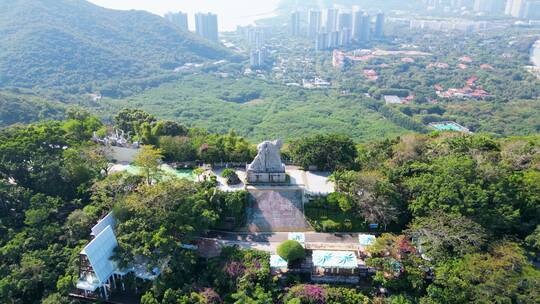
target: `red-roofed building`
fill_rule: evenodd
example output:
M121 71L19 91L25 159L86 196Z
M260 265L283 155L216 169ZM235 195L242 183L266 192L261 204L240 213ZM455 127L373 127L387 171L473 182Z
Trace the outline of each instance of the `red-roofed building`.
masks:
M488 64L484 64L480 65L480 68L483 70L494 70L493 66L492 66Z
M363 72L364 76L370 80L374 81L378 79L378 75L376 71L371 69L364 69Z
M467 86L470 87L474 86L476 81L478 80L478 77L474 76L473 76L469 78L466 83L467 83Z
M462 56L464 57L459 58L459 61L463 62L470 63L473 61L471 57L467 56Z

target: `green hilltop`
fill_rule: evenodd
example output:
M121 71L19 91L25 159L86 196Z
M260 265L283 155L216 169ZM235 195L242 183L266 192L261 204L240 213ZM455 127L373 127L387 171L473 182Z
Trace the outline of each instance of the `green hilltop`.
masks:
M212 44L180 28L160 17L144 11L121 11L102 8L82 0L26 0L14 1L0 0L0 87L52 87L81 86L91 83L118 78L134 78L145 77L180 66L187 62L215 59L232 58L233 54L221 46Z

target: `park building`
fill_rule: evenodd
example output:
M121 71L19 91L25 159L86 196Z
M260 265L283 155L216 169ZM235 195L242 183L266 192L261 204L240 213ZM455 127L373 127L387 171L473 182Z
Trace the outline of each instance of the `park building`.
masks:
M367 247L373 244L376 239L375 235L367 234L358 234L358 244L344 247L335 246L311 241L306 239L305 233L293 232L289 234L288 239L297 241L306 249L306 255L303 260L291 265L277 254L270 255L270 268L273 274L284 276L291 274L304 274L308 275L311 282L318 283L333 283L356 284L359 282L361 277L367 276L370 271L369 267L365 264L365 258L370 255L367 251Z
M126 289L125 278L131 275L134 280L153 281L160 275L167 262L165 261L158 267L150 267L143 258L138 258L126 268L119 267L119 264L113 259L114 251L118 245L114 229L116 224L116 220L113 214L109 213L92 228L90 234L93 238L81 251L79 255L79 274L75 289L70 295L72 298L84 300L110 300L112 294L116 291L119 293L125 293Z
M205 14L203 13L196 13L195 16L195 21L196 33L200 36L210 41L218 42L218 22L217 15L210 13Z

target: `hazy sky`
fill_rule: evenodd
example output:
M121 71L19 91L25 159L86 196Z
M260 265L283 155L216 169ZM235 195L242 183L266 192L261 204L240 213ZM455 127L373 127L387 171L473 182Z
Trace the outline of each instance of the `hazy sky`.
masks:
M136 9L149 11L156 14L161 15L169 11L181 11L189 13L190 28L193 28L194 21L193 14L197 12L212 12L218 14L218 19L220 30L234 30L237 25L246 25L251 23L262 16L271 14L277 6L280 0L88 0L91 2L104 7L116 9Z

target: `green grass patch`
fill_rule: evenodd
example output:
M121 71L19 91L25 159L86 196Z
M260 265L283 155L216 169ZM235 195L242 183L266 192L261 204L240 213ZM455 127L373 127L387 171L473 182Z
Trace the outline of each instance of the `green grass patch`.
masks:
M308 221L317 232L353 232L368 231L368 224L364 219L352 212L348 212L346 213L340 210L331 209L320 207L305 205L305 215Z

